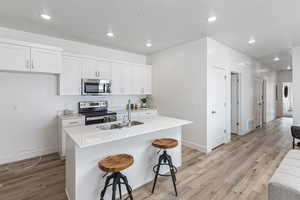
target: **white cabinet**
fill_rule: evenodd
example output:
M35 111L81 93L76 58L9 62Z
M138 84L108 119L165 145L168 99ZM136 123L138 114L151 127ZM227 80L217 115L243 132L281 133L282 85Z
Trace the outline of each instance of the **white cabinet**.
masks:
M0 39L0 70L12 71L29 72L55 73L61 73L61 50L63 49L34 44L23 42L8 40Z
M63 56L62 63L62 72L60 76L60 95L81 95L81 75L82 63L82 59L77 58L75 57Z
M83 69L82 74L83 78L88 79L104 79L111 80L111 63L109 62L96 60L90 59L84 59L83 64Z
M132 72L130 65L126 64L118 63L112 63L112 94L117 95L125 95L132 94L132 76L131 72Z
M61 53L57 51L47 50L45 49L31 48L31 71L34 72L53 73L61 73Z
M66 134L64 130L65 128L79 126L83 126L84 124L84 117L79 115L75 115L77 114L69 116L61 116L59 122L59 143L59 153L61 158L63 159L65 155L66 149Z
M152 92L152 68L149 66L141 65L137 65L139 66L133 66L132 69L132 82L133 80L132 86L133 94L139 95L144 94L151 94Z
M1 43L0 44L0 57L1 55L0 64L0 70L23 71L30 71L30 49L31 48L22 46L9 44Z

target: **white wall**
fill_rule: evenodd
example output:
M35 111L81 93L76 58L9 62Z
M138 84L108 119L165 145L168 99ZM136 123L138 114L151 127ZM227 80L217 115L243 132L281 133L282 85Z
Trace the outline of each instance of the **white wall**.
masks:
M225 69L228 77L230 77L230 72L236 72L240 74L240 90L241 94L240 109L240 135L243 135L253 130L253 124L255 117L255 84L256 62L249 57L223 44L212 39L208 38L207 42L208 51L208 57L207 62L208 70L214 66L220 67ZM230 139L231 127L231 108L230 104L231 100L230 90L231 86L230 78L228 78L226 82L226 100L227 104L226 111L226 121L227 141L231 140ZM208 103L209 101L210 96L208 96ZM208 126L208 133L210 128Z
M293 112L294 124L300 126L300 86L300 47L295 47L292 52L293 74L293 92L294 90L293 97Z
M281 71L277 71L277 81L280 82L292 82L293 80L293 74L292 70L283 70Z
M60 96L57 96L58 78L56 75L20 73L0 72L0 88L1 98L0 102L1 110L0 114L1 128L0 153L0 164L53 152L58 151L58 136L56 116L58 112L66 108L77 109L78 102L84 100L99 100L103 98L99 97ZM108 49L71 41L63 40L46 36L22 32L4 28L0 28L0 37L4 37L12 39L51 45L62 47L69 52L112 59L144 64L146 59L145 55L140 55L127 52ZM115 96L104 98L109 100L110 107L114 108L119 107L124 107L127 102L128 96ZM138 102L138 97L132 97L134 102Z
M240 134L245 134L254 129L252 124L255 117L255 94L256 62L252 59L216 41L209 38L205 38L198 41L191 42L168 49L155 54L149 57L149 61L153 66L153 97L155 105L157 105L161 114L190 120L194 123L186 127L183 132L183 142L190 146L206 152L211 150L208 143L208 138L210 129L207 120L208 111L207 107L210 97L206 92L210 90L207 81L211 75L208 72L212 66L217 66L225 69L228 77L232 71L240 73L241 79L241 129ZM227 141L230 141L231 124L230 109L230 79L227 79L226 92L226 101L227 103L226 116Z
M153 66L153 99L154 103L158 108L161 114L172 117L176 117L193 121L191 125L184 127L183 132L183 142L200 150L206 151L206 63L206 38L198 41L188 43L165 50L150 56L148 60Z

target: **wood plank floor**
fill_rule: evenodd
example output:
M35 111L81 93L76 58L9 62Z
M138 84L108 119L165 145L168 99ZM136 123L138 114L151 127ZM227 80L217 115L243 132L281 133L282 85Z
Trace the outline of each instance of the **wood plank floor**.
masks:
M175 198L170 178L160 177L155 193L151 195L152 182L134 191L134 200L199 200L218 199L222 200L243 199L252 200L266 199L267 195L266 190L268 181L284 156L291 147L291 138L289 129L292 123L292 118L282 118L269 123L267 127L259 129L245 136L235 136L231 143L222 146L207 155L183 146L183 165L177 174L177 185L179 192L179 197ZM41 162L37 165L39 158L24 161L7 165L0 166L0 200L67 200L64 190L64 162L60 160L57 154L52 154L42 157ZM34 167L28 168L33 165Z

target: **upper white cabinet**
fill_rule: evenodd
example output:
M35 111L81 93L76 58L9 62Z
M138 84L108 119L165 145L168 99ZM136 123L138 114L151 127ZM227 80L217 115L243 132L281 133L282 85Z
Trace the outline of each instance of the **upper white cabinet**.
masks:
M4 70L21 71L30 71L30 49L31 48L22 46L9 44L1 43L0 44L0 57L1 55L0 64L0 70Z
M132 71L130 65L126 64L118 63L112 63L112 94L119 95L125 95L132 94Z
M19 41L10 40L4 39L0 39L0 57L1 55L0 64L0 70L12 71L29 72L57 73L61 73L61 53L62 49L54 47L47 46Z
M145 94L151 94L152 92L152 68L151 66L139 65L135 65L137 66L132 66L132 90L133 94L138 94L136 95Z
M112 94L119 95L136 95L151 94L152 92L152 68L151 66L141 65L130 64L116 63L112 63Z
M63 56L62 61L62 72L60 76L60 95L81 95L81 84L82 66L83 60L79 58L68 56Z
M83 78L88 79L106 79L111 80L111 63L109 62L96 60L90 59L84 59L82 73Z
M31 48L31 71L34 72L53 73L61 73L62 69L61 64L61 53L57 51L34 48Z

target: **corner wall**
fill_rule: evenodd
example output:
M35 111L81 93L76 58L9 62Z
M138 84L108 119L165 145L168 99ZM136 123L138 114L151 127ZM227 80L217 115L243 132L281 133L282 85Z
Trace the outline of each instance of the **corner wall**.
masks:
M158 106L160 114L172 117L180 118L193 121L193 123L183 128L183 143L202 151L206 151L206 139L206 86L207 82L206 59L206 39L202 39L197 41L191 42L168 49L149 56L149 61L153 66L152 70L153 74L153 96L154 104Z
M293 92L294 90L293 97L293 103L294 103L293 107L293 111L294 125L300 126L300 86L300 47L294 47L292 53L293 72Z

